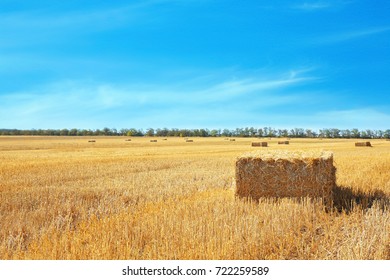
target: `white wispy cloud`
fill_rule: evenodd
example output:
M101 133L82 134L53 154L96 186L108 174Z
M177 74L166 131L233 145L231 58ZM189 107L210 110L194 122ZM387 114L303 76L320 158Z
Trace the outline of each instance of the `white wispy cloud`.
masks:
M0 128L100 128L105 126L118 128L133 127L141 128L154 127L225 127L258 126L269 125L282 128L304 127L318 129L330 127L342 128L377 129L387 129L390 122L390 115L387 110L373 107L363 107L351 109L327 110L317 104L318 108L314 110L293 109L316 105L312 94L298 90L294 91L293 87L313 82L313 78L303 77L290 80L287 74L285 79L262 80L246 79L216 83L199 90L195 90L158 85L150 86L121 86L110 84L84 84L80 82L63 82L47 86L33 92L15 93L0 96L0 101L4 108L0 112ZM321 103L321 96L315 99Z
M320 112L312 118L318 122L325 125L325 127L350 128L356 127L370 129L382 129L389 128L390 120L390 113L374 108L369 107L365 108L341 110L335 110L323 112Z
M0 127L61 127L84 126L92 126L96 123L102 123L98 127L110 123L120 125L121 120L130 120L140 123L139 127L149 119L155 119L155 126L162 126L158 123L166 123L170 120L191 123L207 118L216 122L220 119L243 119L243 111L250 109L254 106L258 109L300 102L298 96L284 96L283 90L311 82L317 78L287 73L277 78L261 79L249 78L223 81L210 83L202 88L198 86L194 89L187 88L185 84L179 86L173 85L126 85L104 84L68 81L45 86L30 92L13 93L0 95L0 101L6 109L0 112Z
M328 10L336 11L344 8L354 2L355 1L339 0L335 1L335 0L325 0L323 1L308 1L302 2L298 4L292 5L291 8L298 11L307 12L325 11Z
M298 5L293 6L294 9L306 11L314 11L319 10L326 9L332 6L329 2L305 2Z
M364 107L360 108L340 110L330 110L328 111L323 109L318 112L313 112L297 111L293 113L282 114L275 112L267 112L267 114L259 115L257 117L264 120L270 120L271 125L277 128L285 128L289 129L297 127L307 128L319 130L325 128L352 129L352 128L365 129L372 129L385 130L390 128L390 114L384 108ZM253 123L248 122L248 125L253 125ZM345 105L347 108L348 104Z
M329 44L338 43L346 41L359 39L384 33L389 32L390 30L390 26L382 26L378 27L375 27L363 29L347 31L343 31L338 33L329 35L314 39L312 43L321 44Z
M93 8L89 7L85 8L81 5L76 8L58 11L49 7L31 9L14 12L2 13L0 19L0 25L6 27L14 29L25 28L48 29L57 30L60 28L76 28L80 31L86 28L92 29L103 28L109 28L124 24L138 24L148 22L154 22L159 14L158 8L163 4L169 4L173 6L182 5L195 5L202 1L189 0L185 1L181 0L140 0L138 1L131 1L124 5L118 5L113 2L112 4L99 7L99 5Z
M60 28L79 28L81 30L86 27L91 28L98 28L115 26L126 21L127 22L133 20L134 22L141 17L138 13L139 9L136 5L132 5L105 9L97 9L66 11L51 11L41 10L21 11L2 15L0 22L2 26L7 26L13 30L22 30L26 28L29 30L34 29L49 30L58 30Z

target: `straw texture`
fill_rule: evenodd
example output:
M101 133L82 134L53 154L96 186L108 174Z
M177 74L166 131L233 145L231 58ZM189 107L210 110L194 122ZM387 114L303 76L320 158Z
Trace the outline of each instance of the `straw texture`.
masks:
M268 146L268 142L252 142L252 146L255 147L253 146L263 147L267 147Z
M239 157L236 162L236 195L239 197L244 197L256 200L262 197L314 197L323 198L323 201L328 205L332 203L332 189L335 185L336 181L336 170L333 164L333 156L332 152L312 151L299 152L279 151L273 151L259 150L259 151L248 153Z
M355 145L356 147L360 147L364 146L371 147L371 143L369 142L356 142Z

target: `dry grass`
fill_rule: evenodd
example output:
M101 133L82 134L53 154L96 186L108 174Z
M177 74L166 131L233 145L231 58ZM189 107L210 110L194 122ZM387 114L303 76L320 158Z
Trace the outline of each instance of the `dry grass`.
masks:
M337 168L337 185L334 189L335 205L332 211L324 211L323 205L307 200L296 202L290 199L261 199L258 203L246 202L234 197L235 158L250 149L250 143L256 139L238 139L230 143L218 138L198 139L190 146L179 137L149 145L150 138L133 138L130 143L119 137L107 138L99 137L93 146L84 137L0 137L0 259L390 259L390 211L389 207L390 187L390 142L373 140L373 149L354 149L354 140L317 140L295 139L293 144L277 147L286 150L324 149L334 151L334 163Z

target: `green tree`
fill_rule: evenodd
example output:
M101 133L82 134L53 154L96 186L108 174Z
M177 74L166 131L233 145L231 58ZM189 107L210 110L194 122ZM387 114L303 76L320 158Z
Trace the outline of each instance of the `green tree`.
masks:
M351 131L351 137L354 138L360 138L361 135L360 134L359 130L357 128L353 128Z
M72 128L74 129L69 130L69 134L67 135L73 136L77 136L77 134L78 130L76 128Z
M155 132L153 128L150 128L146 130L146 135L151 137L155 135Z
M219 133L218 134L218 130L214 129L213 128L210 132L210 136L215 137L217 137Z
M60 131L60 135L63 136L68 136L69 134L69 130L67 129L61 129Z

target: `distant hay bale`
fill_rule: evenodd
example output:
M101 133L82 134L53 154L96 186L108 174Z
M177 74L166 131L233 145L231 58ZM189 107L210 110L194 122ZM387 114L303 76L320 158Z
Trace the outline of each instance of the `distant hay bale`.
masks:
M127 139L124 141L133 141L131 139Z
M355 145L357 147L361 147L365 146L368 147L372 147L371 143L367 141L368 142L356 142Z
M162 139L162 140L166 141L168 139L166 138Z
M232 142L237 140L233 139L230 139L231 142L232 140Z
M186 142L193 142L193 140L187 139Z
M97 140L88 140L88 142L93 143L97 142L95 141Z
M278 144L284 144L288 145L289 143L289 141L278 141Z
M150 142L157 142L157 140L150 140Z
M252 142L252 147L266 147L268 146L268 142Z
M236 194L238 197L247 198L258 200L262 197L286 197L301 198L305 197L322 198L326 205L332 205L332 189L336 183L336 170L333 164L333 154L330 152L310 151L300 152L291 152L282 150L278 151L267 151L263 150L245 154L239 157L236 162Z

